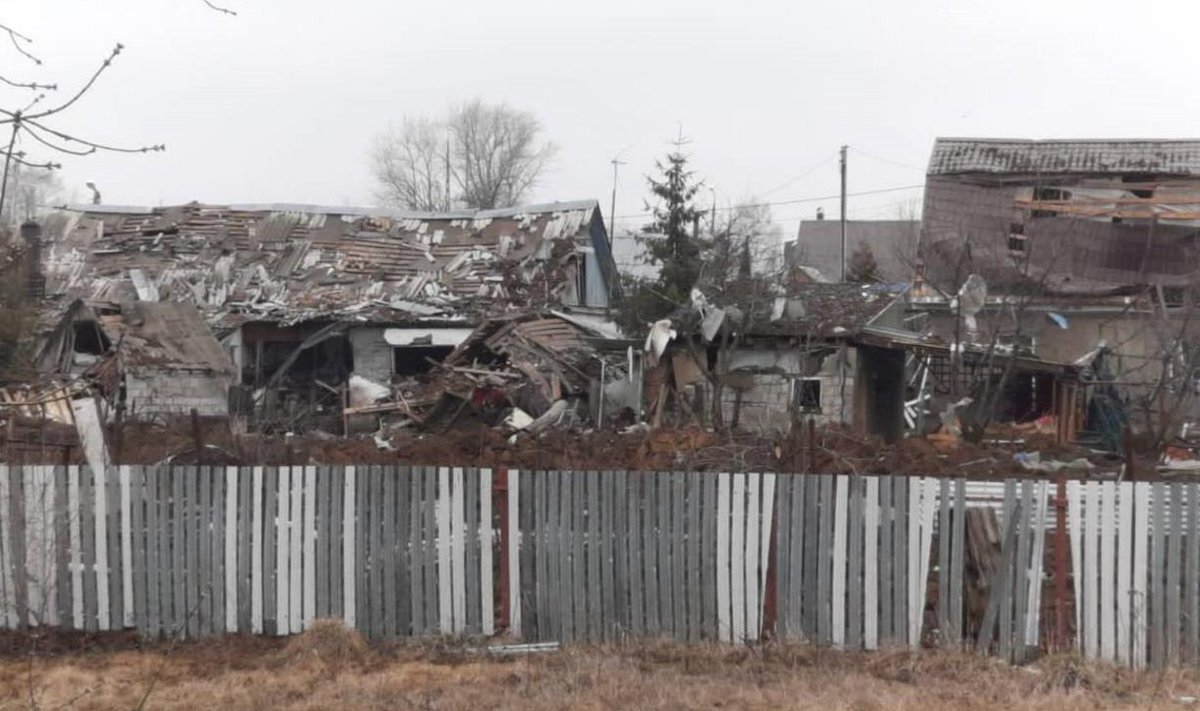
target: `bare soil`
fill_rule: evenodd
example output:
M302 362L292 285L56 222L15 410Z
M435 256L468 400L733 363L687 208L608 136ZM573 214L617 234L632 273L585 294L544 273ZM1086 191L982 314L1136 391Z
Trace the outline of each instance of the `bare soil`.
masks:
M518 656L488 656L460 643L436 642L369 647L354 635L330 623L290 640L239 637L177 645L159 644L144 646L125 635L108 642L93 634L60 637L53 652L31 650L26 635L8 635L0 649L0 709L320 709L609 709L848 709L859 711L894 709L1043 709L1057 711L1133 708L1198 708L1193 698L1200 695L1200 669L1139 672L1082 663L1072 657L1049 657L1023 668L964 653L889 651L874 653L839 653L802 646L772 645L753 649L649 642Z

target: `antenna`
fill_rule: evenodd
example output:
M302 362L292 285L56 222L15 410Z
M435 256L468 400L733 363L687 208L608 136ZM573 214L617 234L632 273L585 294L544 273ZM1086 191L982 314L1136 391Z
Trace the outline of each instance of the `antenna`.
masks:
M610 210L609 241L611 252L611 246L615 237L616 226L615 221L615 207L617 190L618 172L619 166L627 163L619 159L620 153L610 161L613 167L613 183Z

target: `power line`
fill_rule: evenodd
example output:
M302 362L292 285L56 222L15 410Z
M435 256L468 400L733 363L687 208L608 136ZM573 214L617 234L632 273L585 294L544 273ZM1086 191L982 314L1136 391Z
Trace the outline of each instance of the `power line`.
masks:
M909 164L888 159L862 150L853 146L849 149L862 156L876 161L894 166L925 173L925 169Z
M764 197L787 187L812 174L821 168L829 164L838 156L836 152L827 156L822 160L808 169L778 185L760 194Z
M836 194L810 197L787 200L734 205L723 207L718 207L717 210L724 211L730 211L742 208L769 207L817 202L841 197L840 193ZM847 197L855 197L918 189L923 189L926 185L919 184L872 190L847 193ZM634 214L619 215L616 219L632 219L652 217L654 213L640 213Z

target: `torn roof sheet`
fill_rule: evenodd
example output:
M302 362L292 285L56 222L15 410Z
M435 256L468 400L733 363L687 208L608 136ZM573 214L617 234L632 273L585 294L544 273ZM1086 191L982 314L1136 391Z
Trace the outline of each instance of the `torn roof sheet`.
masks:
M1116 140L1061 140L938 138L935 142L926 175L981 174L1104 175L1143 174L1183 176L1200 176L1200 140L1160 139Z
M601 242L610 263L597 201L581 201L497 210L462 210L439 213L291 205L185 205L157 208L83 206L48 217L43 234L43 261L49 297L64 305L74 298L120 302L137 299L188 302L197 305L212 322L231 323L256 319L292 324L313 319L342 318L367 321L463 320L467 314L488 313L528 304L519 302L538 297L553 303L578 303L576 274L583 254ZM611 278L611 265L599 264L602 277Z

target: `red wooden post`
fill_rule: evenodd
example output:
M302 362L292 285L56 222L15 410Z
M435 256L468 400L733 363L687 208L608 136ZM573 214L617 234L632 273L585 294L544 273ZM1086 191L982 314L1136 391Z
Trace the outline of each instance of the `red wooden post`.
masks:
M499 599L498 619L496 626L497 630L508 630L511 602L509 597L510 583L509 552L513 537L508 529L509 522L507 488L507 479L508 471L505 467L494 470L492 484L494 508L499 518L499 528L500 570L495 583L498 589L494 591L493 599Z

